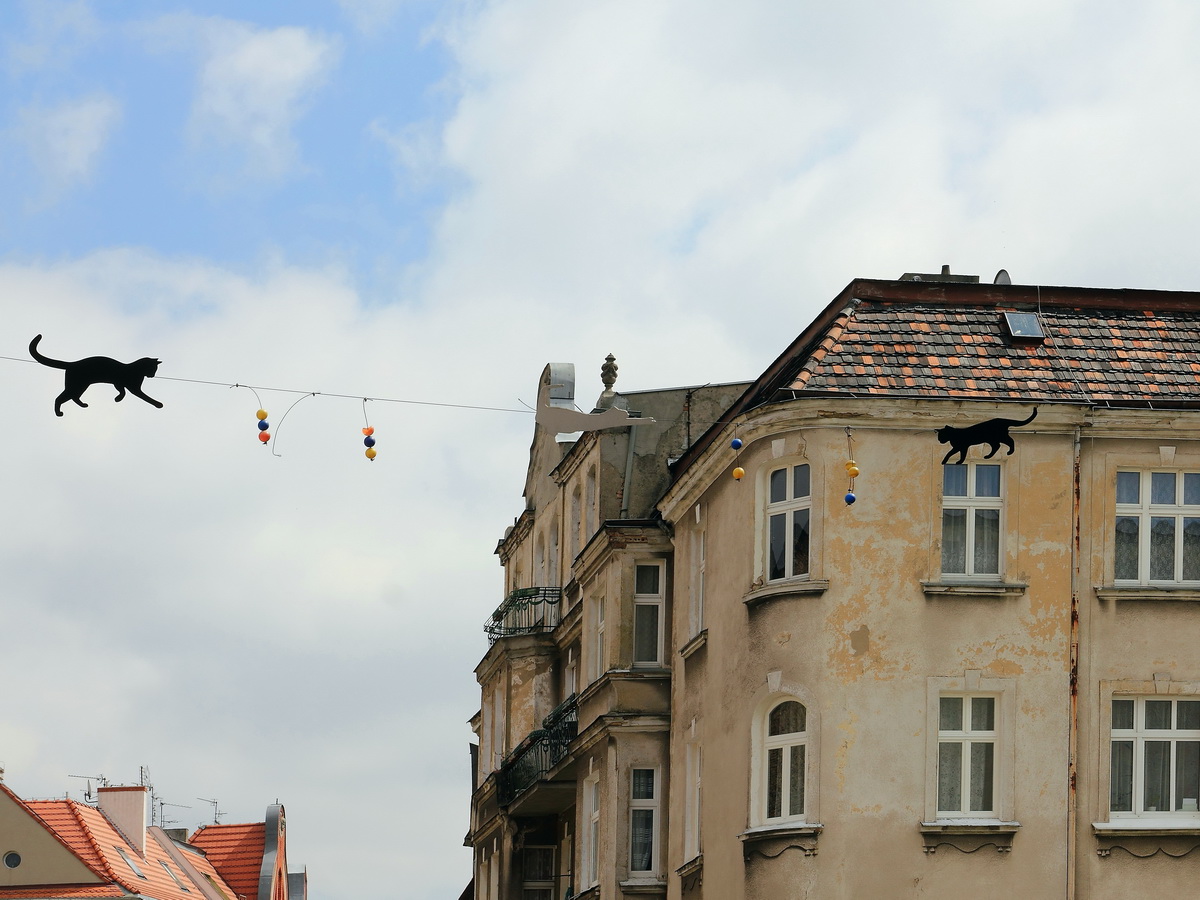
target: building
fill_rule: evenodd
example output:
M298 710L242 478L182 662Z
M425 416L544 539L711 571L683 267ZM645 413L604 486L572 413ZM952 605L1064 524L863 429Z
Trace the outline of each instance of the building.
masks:
M1004 273L993 283L943 273L851 282L750 386L718 388L702 413L669 391L626 396L634 408L659 399L654 425L586 433L568 446L535 429L522 515L499 546L510 595L487 623L494 643L480 665L479 764L472 805L476 897L496 900L574 897L765 898L951 897L1106 898L1194 895L1200 842L1200 442L1200 294L1012 285ZM625 510L611 502L628 480L613 460L647 426L663 440L637 438L632 457L645 475ZM598 507L587 504L593 467Z
M23 800L0 782L0 899L57 900L100 897L137 897L164 900L307 900L307 874L287 873L284 809L278 803L267 808L266 822L243 825L213 825L200 829L189 841L181 829L167 829L147 824L147 786L100 786L96 806L72 800Z

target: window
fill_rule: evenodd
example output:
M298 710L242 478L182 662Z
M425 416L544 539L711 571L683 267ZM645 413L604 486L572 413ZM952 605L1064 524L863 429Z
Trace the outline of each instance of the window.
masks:
M659 801L657 770L648 768L636 768L631 771L630 872L653 872L657 869L656 848L656 836Z
M522 852L522 900L554 900L555 871L553 846L526 846Z
M605 637L605 597L598 597L594 604L592 641L590 649L590 658L588 664L589 681L595 681L606 671Z
M766 515L768 556L767 561L767 581L809 575L810 524L811 502L810 468L807 463L774 469L768 474Z
M784 700L771 708L766 718L766 733L763 745L765 753L765 776L763 780L765 821L769 823L803 819L805 812L806 761L808 739L807 724L807 709L796 700Z
M190 893L190 889L186 887L180 879L165 861L160 860L160 864L162 867L182 891Z
M700 826L702 755L701 745L695 742L689 742L686 746L686 779L684 802L684 861L690 861L701 853L701 830Z
M976 695L944 696L939 697L937 776L937 817L995 817L996 754L997 732L997 700L996 696Z
M698 635L705 627L704 609L705 601L706 533L704 528L700 527L692 534L691 557L692 562L690 620L691 635Z
M970 576L998 576L1000 572L1001 494L1001 466L994 464L968 463L943 466L942 567L942 574Z
M1116 816L1200 819L1200 699L1113 697L1111 716L1110 811Z
M113 847L130 869L137 877L145 879L146 877L130 856L122 849L118 847Z
M635 565L634 612L634 652L633 661L636 666L661 666L663 653L664 567L662 563Z
M1114 581L1144 584L1155 582L1200 582L1200 474L1163 471L1119 471L1117 475L1114 559Z
M583 809L584 823L583 859L581 868L583 873L584 887L589 887L598 883L599 859L600 809L600 798L599 779L597 774L585 780L583 789L584 797Z

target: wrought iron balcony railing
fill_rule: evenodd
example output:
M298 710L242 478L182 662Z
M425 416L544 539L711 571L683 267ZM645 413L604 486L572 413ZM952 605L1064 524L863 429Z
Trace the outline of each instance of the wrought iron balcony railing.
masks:
M560 623L562 591L560 587L533 587L514 589L485 623L484 628L489 640L489 644L493 644L502 637L551 631Z
M566 757L569 745L576 736L578 728L578 709L576 695L572 694L543 720L542 728L534 731L503 761L498 777L498 800L501 805L507 805L542 778Z

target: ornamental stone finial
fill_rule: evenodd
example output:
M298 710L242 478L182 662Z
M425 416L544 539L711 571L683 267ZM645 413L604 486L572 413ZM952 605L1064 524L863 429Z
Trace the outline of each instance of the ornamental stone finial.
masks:
M617 376L618 367L615 362L615 358L610 352L601 367L601 378L604 389L597 401L596 409L600 410L607 409L613 405L617 395L613 389Z

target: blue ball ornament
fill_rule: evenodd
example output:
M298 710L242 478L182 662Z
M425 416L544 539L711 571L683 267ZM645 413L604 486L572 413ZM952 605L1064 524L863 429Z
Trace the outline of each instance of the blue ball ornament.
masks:
M731 445L732 449L736 450L740 450L743 446L743 442L738 438L732 438Z
M270 426L268 422L264 419L258 421L258 429L261 431L267 431Z
M856 502L856 495L852 492L848 492L845 496L845 503L850 506Z
M376 442L372 436L368 436L364 438L364 445L369 448L374 446Z

